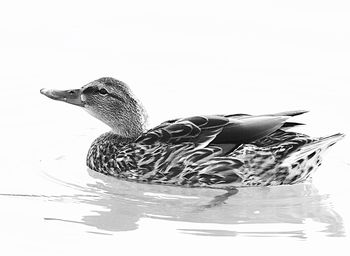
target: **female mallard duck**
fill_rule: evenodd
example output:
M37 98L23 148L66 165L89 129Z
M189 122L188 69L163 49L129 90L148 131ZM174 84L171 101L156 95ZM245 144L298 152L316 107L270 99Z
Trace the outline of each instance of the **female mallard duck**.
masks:
M41 89L41 93L52 99L63 101L82 107L92 115L111 127L111 131L103 134L92 143L87 156L87 164L89 168L101 173L123 179L142 182L194 187L229 188L248 186L263 186L300 183L306 180L321 163L321 153L345 135L339 133L328 137L312 138L303 134L291 132L285 130L300 124L286 121L288 118L305 113L307 111L292 111L275 114L253 116L245 114L198 116L167 121L154 128L147 131L142 130L145 120L143 108L135 99L127 85L122 82L112 78L101 78L86 85L79 89L62 91Z

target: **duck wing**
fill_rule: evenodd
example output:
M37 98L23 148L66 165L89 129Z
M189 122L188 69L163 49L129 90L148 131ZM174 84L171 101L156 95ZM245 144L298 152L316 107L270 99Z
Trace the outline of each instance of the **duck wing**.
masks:
M215 139L229 123L230 119L223 116L216 115L218 116L196 116L188 118L172 120L164 122L160 125L148 131L139 137L136 141L138 143L149 144L153 144L159 142L169 144L179 144L189 142L196 144L197 146L202 145L205 147L207 145Z
M264 137L276 131L285 125L288 126L285 121L291 116L304 113L306 111L291 111L277 114L261 115L256 116L244 114L223 115L201 116L197 116L180 119L169 120L150 130L145 133L136 140L137 143L152 144L158 142L170 144L180 144L186 142L190 142L202 147L212 144L226 144L237 145L251 142Z

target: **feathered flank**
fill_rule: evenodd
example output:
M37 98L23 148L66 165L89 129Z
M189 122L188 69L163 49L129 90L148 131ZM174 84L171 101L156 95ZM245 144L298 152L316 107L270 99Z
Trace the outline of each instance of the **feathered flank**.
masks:
M95 171L122 179L133 181L169 185L230 189L234 187L255 186L264 186L299 183L306 181L321 163L321 156L324 151L343 137L343 134L336 134L328 137L318 138L312 138L304 134L288 131L294 127L303 124L287 121L287 119L308 112L303 110L293 111L287 111L274 114L258 115L240 114L218 115L208 115L169 120L147 131L142 130L145 118L144 110L134 98L127 85L113 78L103 78L92 82L80 89L63 91L42 90L42 93L51 98L83 107L92 115L109 125L113 130L100 136L92 144L87 155L87 165Z

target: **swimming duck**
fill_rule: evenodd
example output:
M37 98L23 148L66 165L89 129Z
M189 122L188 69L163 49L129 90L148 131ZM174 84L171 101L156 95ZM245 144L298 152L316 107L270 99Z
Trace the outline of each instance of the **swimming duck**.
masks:
M286 122L290 118L304 113L307 111L288 111L275 114L259 115L238 114L197 116L175 119L164 122L152 129L146 131L144 127L146 119L144 109L133 95L129 87L124 83L113 78L104 77L91 82L79 89L61 91L55 90L41 89L41 93L52 99L66 102L80 107L109 126L112 130L101 135L92 143L87 156L87 166L93 170L104 174L131 181L183 186L192 187L205 187L226 189L249 186L264 186L300 183L308 179L315 170L321 163L321 155L329 147L342 138L344 134L339 133L328 137L312 138L304 134L288 131L300 123Z

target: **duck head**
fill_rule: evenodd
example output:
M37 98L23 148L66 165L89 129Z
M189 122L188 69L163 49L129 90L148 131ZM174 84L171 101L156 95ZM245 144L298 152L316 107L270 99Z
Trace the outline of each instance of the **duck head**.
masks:
M58 100L84 108L88 113L100 120L112 128L112 131L120 136L131 138L137 137L142 133L146 118L145 111L132 94L128 86L122 82L113 78L105 77L89 83L81 88L80 89L62 90L57 90L41 89L40 92L51 99Z

